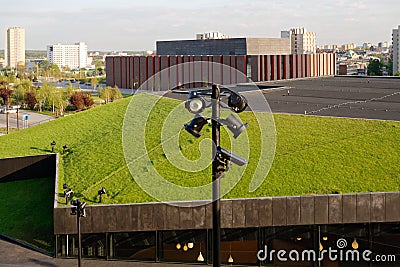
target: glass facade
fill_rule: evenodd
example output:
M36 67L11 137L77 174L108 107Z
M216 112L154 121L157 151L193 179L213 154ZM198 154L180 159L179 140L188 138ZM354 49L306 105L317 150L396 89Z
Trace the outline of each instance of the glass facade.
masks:
M114 259L131 260L156 261L156 232L135 232L133 233L115 233L109 234L109 258Z
M224 265L246 266L301 267L389 267L400 266L400 223L379 223L367 224L320 225L248 228L236 229L221 229L221 260ZM212 264L212 230L182 230L178 231L161 231L93 234L82 234L82 254L84 258L97 258L101 259L183 263ZM57 235L57 257L76 257L78 253L78 243L76 235Z

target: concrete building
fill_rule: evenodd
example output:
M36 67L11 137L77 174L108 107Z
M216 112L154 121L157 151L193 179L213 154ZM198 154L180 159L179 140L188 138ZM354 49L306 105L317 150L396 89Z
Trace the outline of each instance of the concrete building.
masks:
M84 42L80 42L72 45L65 45L59 44L51 45L47 46L47 57L48 61L57 65L61 68L64 67L68 67L71 69L86 68L88 64L87 50L87 46Z
M17 27L12 27L5 30L5 52L4 50L5 56L5 65L12 68L16 68L20 64L25 64L25 29Z
M214 55L229 56L237 55L235 56L256 55L287 55L291 54L290 43L288 39L280 38L233 38L229 39L214 39L192 40L163 41L159 41L156 43L157 49L157 55L162 56L174 55L195 56L209 56Z
M400 38L400 26L399 24L398 29L393 29L392 40L393 58L393 75L394 75L399 72L400 72L400 46L399 42Z
M304 28L293 28L288 31L282 31L281 34L281 38L285 38L290 40L291 52L293 54L311 54L316 53L316 33L314 32L309 32Z

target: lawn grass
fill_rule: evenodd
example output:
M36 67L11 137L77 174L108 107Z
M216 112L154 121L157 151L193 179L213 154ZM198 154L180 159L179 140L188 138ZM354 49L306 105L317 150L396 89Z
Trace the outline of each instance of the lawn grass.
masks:
M54 242L53 225L53 204L54 178L39 178L41 179L0 183L0 213L1 217L0 222L0 233L49 253L53 253Z
M254 192L249 192L249 184L256 165L259 148L255 138L250 138L251 153L244 177L225 198L234 198L335 193L370 192L399 191L400 187L400 137L400 123L396 122L276 114L274 116L277 133L277 142L275 158L271 169L264 183ZM102 187L107 188L107 195L103 197L103 203L112 204L158 201L145 193L135 182L126 165L122 148L122 125L126 109L131 97L114 102L5 136L0 137L0 157L6 157L50 153L50 144L53 139L57 142L56 151L61 153L63 144L68 144L69 149L60 157L59 192L63 193L62 184L67 182L78 196L84 198L90 205L98 202L97 191ZM199 173L185 173L171 166L165 156L160 146L160 134L148 134L145 139L152 165L168 180L174 183L187 186L202 185L210 181L210 166ZM183 154L194 160L200 153L195 149L202 140L210 136L211 130L204 128L204 136L198 140L184 131L180 132L180 144ZM162 99L157 109L153 113L147 127L156 133L159 125L165 116L179 102L171 99ZM250 136L258 136L251 113L241 113L242 120L250 122L247 131ZM226 176L235 171L235 165ZM58 200L62 204L63 198Z

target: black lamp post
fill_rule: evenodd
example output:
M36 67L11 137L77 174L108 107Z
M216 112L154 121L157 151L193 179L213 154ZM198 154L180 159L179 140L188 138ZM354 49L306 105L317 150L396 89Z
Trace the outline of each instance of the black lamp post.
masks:
M65 145L61 148L63 148L63 153L64 155L68 147L67 143L66 145Z
M213 202L212 207L213 213L212 211L213 235L212 241L213 259L213 266L218 267L221 265L220 246L221 235L220 222L220 182L219 178L223 172L220 167L221 164L218 160L216 155L213 160L212 167L212 196ZM216 148L220 147L220 125L219 121L220 117L220 90L218 86L212 84L212 97L211 95L212 103L212 140L215 144L212 148L212 156L217 154Z
M54 152L54 148L56 144L57 143L53 140L51 143L52 151L53 154Z
M220 180L233 162L241 167L249 162L244 159L225 149L220 146L220 126L225 124L234 135L235 139L247 128L248 124L242 124L239 119L232 114L225 120L220 120L221 96L220 88L216 85L212 85L211 103L212 113L212 139L213 143L212 152L215 156L212 163L212 214L213 228L212 235L213 267L221 267L221 253L220 249L221 237L221 232L220 193ZM204 99L202 99L198 92L191 92L185 106L189 112L196 114L190 123L184 125L184 129L196 137L200 137L203 126L207 124L207 120L201 113L206 106ZM230 91L228 105L232 111L239 113L245 110L247 104L242 96Z
M72 200L71 203L74 206L72 207L71 208L71 215L76 215L77 217L77 222L78 242L78 267L81 267L82 252L81 243L81 238L80 219L82 217L86 217L86 213L85 209L86 205L86 202L80 202L79 198L75 200Z

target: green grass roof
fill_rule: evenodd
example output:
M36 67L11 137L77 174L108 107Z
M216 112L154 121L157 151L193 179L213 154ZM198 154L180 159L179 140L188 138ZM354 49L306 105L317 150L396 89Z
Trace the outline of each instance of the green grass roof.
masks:
M250 193L248 189L254 167L252 160L257 155L257 142L250 142L250 163L244 177L225 198L237 198L336 193L400 191L400 123L396 122L289 115L274 115L277 134L276 154L272 167L264 183L254 192ZM68 183L78 195L82 197L90 204L98 201L97 191L102 187L107 188L107 195L103 199L103 203L113 204L157 201L142 190L131 175L125 162L122 146L122 126L126 109L131 98L127 98L99 107L5 136L0 137L0 157L7 157L51 153L50 144L53 139L57 142L56 150L61 153L63 144L68 144L69 148L68 152L60 156L59 190L61 194L63 183ZM210 181L211 167L195 174L178 172L170 166L159 144L159 134L146 137L152 163L156 169L174 183L187 186L204 184ZM183 130L180 135L181 148L184 155L195 158L198 156L197 146L200 141L210 135L210 130L205 130L204 138L196 139ZM154 125L161 123L168 112L178 102L170 99L163 99L149 124ZM242 120L251 120L251 115L241 113ZM248 129L249 135L255 134L256 130L250 125Z

